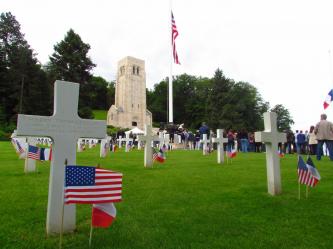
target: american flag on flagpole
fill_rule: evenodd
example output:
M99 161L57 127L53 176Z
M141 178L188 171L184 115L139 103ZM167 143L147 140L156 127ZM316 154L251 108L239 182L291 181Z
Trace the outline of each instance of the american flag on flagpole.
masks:
M172 28L172 45L173 55L174 63L179 64L180 64L178 57L178 54L176 49L176 45L175 41L178 35L178 31L176 25L173 14L172 10L171 12L171 20L172 26L171 24Z
M117 202L121 201L122 197L121 195L122 191L122 174L120 173L95 167L85 166L75 166L66 166L65 173L65 179L64 198L65 204L79 203L80 204L89 204L104 203Z

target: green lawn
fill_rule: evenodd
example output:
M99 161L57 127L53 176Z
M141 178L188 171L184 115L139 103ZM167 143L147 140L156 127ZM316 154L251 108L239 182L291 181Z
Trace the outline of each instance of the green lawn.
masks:
M166 163L157 165L152 169L144 169L143 164L143 151L134 151L127 153L120 151L110 154L107 159L99 159L99 149L95 148L78 154L78 165L95 165L99 162L103 167L123 172L123 202L116 204L117 212L117 219L109 229L94 229L93 248L129 249L184 248L225 248L229 249L238 248L301 248L305 249L316 248L333 248L333 238L332 234L333 222L333 164L326 157L320 162L314 161L322 176L322 181L309 194L309 199L304 199L306 187L302 186L302 200L297 200L298 188L296 173L296 156L288 155L281 161L283 195L272 197L267 194L266 179L265 154L239 154L231 165L216 165L216 153L203 157L200 151L169 151ZM23 160L19 160L9 142L0 142L0 248L57 248L59 239L56 237L46 238L45 227L49 175L49 163L37 163L39 173L24 175L23 170ZM91 205L78 205L77 210L77 231L73 234L65 235L63 248L88 248Z
M94 119L99 120L106 120L107 118L107 111L105 110L93 110L94 118Z

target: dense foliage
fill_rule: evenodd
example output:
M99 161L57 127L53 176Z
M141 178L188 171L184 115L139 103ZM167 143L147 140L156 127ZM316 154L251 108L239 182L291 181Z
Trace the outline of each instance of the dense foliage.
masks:
M1 130L9 133L12 129L17 117L17 113L33 114L48 115L50 108L50 88L47 79L47 74L41 68L33 50L31 49L20 30L20 25L11 13L2 13L0 16L0 122Z
M220 69L217 69L213 78L204 78L192 76L185 74L175 77L173 82L174 88L174 119L175 123L184 123L186 127L197 129L202 122L207 122L210 127L214 129L222 127L225 129L233 129L238 130L244 128L250 131L263 129L263 125L262 114L269 109L269 104L263 100L255 87L248 83L244 82L236 82L226 77ZM167 79L155 85L153 90L148 92L148 109L152 111L154 122L166 122L167 118Z

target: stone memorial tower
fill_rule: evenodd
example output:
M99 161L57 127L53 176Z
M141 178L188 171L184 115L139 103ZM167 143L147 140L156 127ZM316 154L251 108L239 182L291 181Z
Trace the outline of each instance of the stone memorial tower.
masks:
M152 113L146 108L146 84L145 65L144 61L133 57L127 56L118 62L117 77L115 88L115 104L110 107L107 117L107 124L117 127L128 128L138 127L139 129L143 130L145 125L152 125Z

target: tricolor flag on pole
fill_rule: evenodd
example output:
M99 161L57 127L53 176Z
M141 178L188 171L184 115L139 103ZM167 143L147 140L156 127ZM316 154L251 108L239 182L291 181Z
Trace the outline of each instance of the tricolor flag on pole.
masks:
M325 100L323 104L325 110L328 106L329 106L333 99L333 89L331 89L327 95Z
M109 227L112 223L116 216L116 209L113 203L102 203L98 204L93 204L92 213L92 226L95 227L100 227L105 228Z
M318 183L321 178L321 177L311 158L309 156L308 159L306 163L308 169L311 173L312 177L312 179L310 183L310 186L313 187Z
M236 157L237 153L237 152L236 148L233 148L229 151L230 150L226 151L226 153L228 158L232 158Z
M40 155L39 160L42 161L51 161L52 159L52 147L50 148L40 148Z

